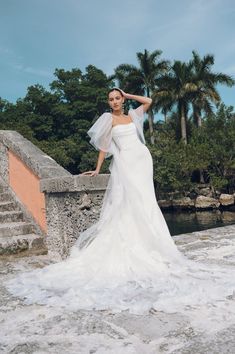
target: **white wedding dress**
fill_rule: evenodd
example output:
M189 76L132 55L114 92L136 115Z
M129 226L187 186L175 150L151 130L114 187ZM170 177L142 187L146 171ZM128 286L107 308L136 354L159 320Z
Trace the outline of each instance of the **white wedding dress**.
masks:
M223 299L232 294L235 287L235 277L231 275L226 267L218 268L190 261L180 253L174 243L155 197L153 178L153 166L151 154L145 144L143 132L143 111L141 106L136 110L129 110L133 122L112 127L112 117L110 113L103 114L96 122L88 132L91 138L91 142L97 149L101 149L107 152L107 156L114 155L110 165L110 178L103 202L99 221L83 232L71 250L71 254L66 260L35 270L21 274L7 283L8 290L14 294L23 298L28 303L35 303L66 307L70 309L83 309L92 310L107 309L114 312L128 310L133 313L147 313L152 307L156 310L173 311L186 306L200 304Z

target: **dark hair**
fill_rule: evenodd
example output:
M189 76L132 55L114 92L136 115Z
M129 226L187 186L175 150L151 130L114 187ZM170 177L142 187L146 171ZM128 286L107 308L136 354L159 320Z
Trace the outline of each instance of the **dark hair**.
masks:
M122 91L118 88L115 87L111 89L108 91L108 97L110 93L114 91L118 91L121 95L122 97L123 95Z

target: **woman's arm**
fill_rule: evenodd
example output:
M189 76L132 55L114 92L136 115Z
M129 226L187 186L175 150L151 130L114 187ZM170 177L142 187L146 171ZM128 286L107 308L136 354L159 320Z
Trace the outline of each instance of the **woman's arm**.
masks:
M144 96L134 95L126 93L125 92L121 90L123 95L126 99L130 99L135 100L138 102L139 102L143 105L143 109L145 113L149 108L152 102L152 99L148 97Z
M94 176L99 174L101 167L105 158L106 152L105 152L101 150L99 152L97 163L96 169L93 171L87 171L80 174L81 175L87 175Z

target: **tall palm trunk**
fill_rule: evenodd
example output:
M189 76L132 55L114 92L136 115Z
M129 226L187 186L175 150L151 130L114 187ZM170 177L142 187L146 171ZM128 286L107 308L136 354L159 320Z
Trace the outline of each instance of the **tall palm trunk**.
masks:
M193 116L195 125L199 128L202 126L202 121L201 117L200 112L196 107L193 107Z
M197 113L196 117L197 121L196 119L197 123L197 127L201 127L202 125L202 120L200 115L198 114L200 113Z
M150 141L153 146L155 142L154 133L154 116L152 108L150 107L148 111L148 120L149 124L150 140ZM147 96L148 97L150 97L150 87L147 86L146 90Z
M154 128L153 124L154 116L152 108L149 108L148 113L149 130L150 134L150 140L152 145L154 145L155 141L154 134Z
M201 117L200 112L194 105L193 107L193 116L194 122L197 128L200 128L202 125L202 121ZM199 169L199 179L200 183L204 184L205 182L203 171L204 170Z
M179 111L180 111L181 129L181 137L183 141L185 144L186 146L187 142L187 138L186 121L186 115L185 108L183 103L180 103L180 107Z
M163 115L164 115L164 122L167 123L167 113L165 111Z

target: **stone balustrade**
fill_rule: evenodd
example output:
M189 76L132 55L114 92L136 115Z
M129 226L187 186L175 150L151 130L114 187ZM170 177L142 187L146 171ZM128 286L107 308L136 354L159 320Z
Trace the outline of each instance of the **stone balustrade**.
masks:
M95 177L79 176L72 175L37 147L17 132L0 130L0 177L9 187L16 200L21 204L27 217L32 219L35 224L45 237L48 251L64 259L69 254L69 250L71 246L79 236L79 233L98 219L103 196L108 182L109 175L99 175Z

